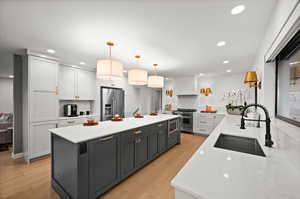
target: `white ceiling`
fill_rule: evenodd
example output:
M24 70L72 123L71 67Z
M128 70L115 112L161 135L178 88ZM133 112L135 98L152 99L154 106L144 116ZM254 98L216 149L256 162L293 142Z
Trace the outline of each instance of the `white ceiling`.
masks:
M150 70L153 63L159 63L159 70L167 76L188 75L202 73L224 73L228 68L235 72L247 71L253 64L255 55L263 38L267 24L276 0L166 0L154 0L150 1L138 0L82 1L53 1L48 0L36 1L23 0L25 1L0 1L0 52L15 52L20 49L26 48L38 52L44 52L48 47L56 50L55 56L70 64L78 64L82 61L86 62L88 66L95 66L96 60L100 58L106 58L107 52L106 41L113 41L116 45L113 49L113 57L123 62L126 68L130 68L135 62L133 57L136 53L142 55L142 63L144 67ZM230 9L239 4L246 4L246 9L242 14L234 16L230 14ZM217 48L216 43L221 40L227 41L227 46ZM231 61L226 65L221 64L225 60Z

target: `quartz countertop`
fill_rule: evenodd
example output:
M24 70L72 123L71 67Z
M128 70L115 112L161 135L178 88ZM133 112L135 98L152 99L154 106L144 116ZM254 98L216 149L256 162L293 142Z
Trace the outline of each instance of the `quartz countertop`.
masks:
M244 130L240 130L240 116L226 115L224 118L186 164L172 180L171 185L181 193L188 194L188 198L211 199L295 199L300 197L300 172L288 159L286 154L297 153L285 146L284 140L280 134L279 129L272 125L271 128L272 139L274 142L273 148L264 147L265 125L262 128L248 127ZM256 138L259 142L266 156L264 157L227 150L213 147L216 141L221 133L226 134ZM298 156L300 153L298 150Z
M54 134L64 138L69 141L74 143L78 143L98 138L110 135L124 131L129 130L148 125L177 118L180 116L174 115L160 114L157 116L153 116L147 115L142 118L133 118L135 117L126 118L122 121L118 122L107 121L99 122L99 125L95 126L87 126L79 125L50 129L49 131Z

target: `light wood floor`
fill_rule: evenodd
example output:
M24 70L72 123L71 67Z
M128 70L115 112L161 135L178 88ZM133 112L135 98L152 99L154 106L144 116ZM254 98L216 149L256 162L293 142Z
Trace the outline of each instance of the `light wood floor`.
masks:
M176 146L124 181L103 196L102 199L174 199L174 189L170 186L170 182L173 178L202 143L205 139L205 137L182 134L182 144ZM50 185L51 159L47 158L36 161L28 165L22 159L12 160L10 156L10 152L0 152L0 199L50 199L59 199L58 195L52 189Z

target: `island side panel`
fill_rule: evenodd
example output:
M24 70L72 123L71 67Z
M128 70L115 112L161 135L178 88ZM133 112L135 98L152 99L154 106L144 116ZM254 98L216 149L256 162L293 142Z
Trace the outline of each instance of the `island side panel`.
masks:
M51 137L52 163L52 185L62 199L70 199L85 198L88 194L88 176L88 161L87 148L86 143L75 144L68 141L56 135L52 134Z

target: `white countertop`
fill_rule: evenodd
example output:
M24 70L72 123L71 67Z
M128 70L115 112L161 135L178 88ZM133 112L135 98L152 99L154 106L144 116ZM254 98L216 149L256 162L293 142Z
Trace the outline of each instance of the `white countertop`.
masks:
M282 147L284 144L278 129L272 126L271 130L272 138L274 142L273 148L269 148L264 146L265 127L260 128L248 127L244 130L240 130L240 116L236 116L226 115L224 118L186 164L174 178L171 183L173 187L180 192L188 194L194 198L209 199L296 199L300 199L300 172L291 163L286 156L293 151L288 151ZM220 133L257 138L266 156L264 157L217 148L214 145Z
M85 141L102 137L128 130L144 126L160 122L180 117L176 115L160 114L157 116L151 116L147 115L142 118L135 118L131 117L126 119L125 117L123 121L117 122L107 121L99 122L99 125L95 126L88 126L78 125L59 128L51 129L49 131L74 143L84 142Z

